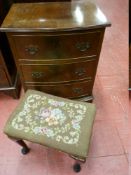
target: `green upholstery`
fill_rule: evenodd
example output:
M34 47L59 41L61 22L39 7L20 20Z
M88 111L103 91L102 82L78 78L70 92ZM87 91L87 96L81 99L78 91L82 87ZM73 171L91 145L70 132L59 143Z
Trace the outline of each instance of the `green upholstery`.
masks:
M16 108L7 122L4 131L7 135L13 138L26 140L37 143L41 144L48 147L54 148L72 155L84 158L86 158L88 151L89 144L92 130L93 122L95 114L95 106L89 103L71 100L51 95L41 92L33 90L28 90L22 98L19 105Z

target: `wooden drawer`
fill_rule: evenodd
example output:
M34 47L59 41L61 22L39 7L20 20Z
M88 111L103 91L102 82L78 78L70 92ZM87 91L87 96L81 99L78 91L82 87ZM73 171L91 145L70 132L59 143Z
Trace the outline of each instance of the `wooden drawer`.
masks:
M82 57L88 56L97 55L99 46L100 36L101 32L99 31L95 31L97 32L79 33L53 35L49 35L45 34L46 35L40 34L30 34L30 35L26 33L22 35L16 34L12 36L15 46L17 57L17 59L24 59L39 60L46 59L44 60L55 59L66 59Z
M56 64L38 65L21 65L21 69L24 79L25 82L42 82L47 83L45 82L51 83L62 82L75 81L85 79L94 79L95 72L96 70L97 63L98 62L89 60L87 61L69 64Z
M9 86L9 83L5 72L0 66L0 87L5 87Z
M77 98L91 95L92 93L92 88L93 84L92 81L83 81L85 82L73 83L62 84L46 85L39 85L25 83L26 89L34 89L45 92L51 94L58 96L64 97L67 98Z

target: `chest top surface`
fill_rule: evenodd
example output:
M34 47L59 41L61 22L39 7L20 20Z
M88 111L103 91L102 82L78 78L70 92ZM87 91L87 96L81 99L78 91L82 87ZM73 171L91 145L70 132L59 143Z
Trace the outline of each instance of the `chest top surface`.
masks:
M110 23L100 9L93 3L89 1L85 3L81 2L77 1L79 2L62 2L30 3L19 3L13 4L1 27L2 32L3 31L34 31L32 32L39 31L54 31L58 30L62 31L71 30L93 29L94 28L110 26Z

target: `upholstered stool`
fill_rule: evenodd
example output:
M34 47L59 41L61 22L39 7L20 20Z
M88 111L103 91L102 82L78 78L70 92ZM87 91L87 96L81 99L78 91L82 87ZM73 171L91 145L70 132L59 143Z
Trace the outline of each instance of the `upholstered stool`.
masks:
M90 140L95 112L95 106L92 104L84 102L76 101L71 100L51 95L41 92L33 90L28 90L25 94L20 101L20 104L16 108L7 122L4 131L8 136L10 138L14 140L23 147L21 152L26 155L29 151L29 149L23 140L25 140L40 144L45 146L59 150L68 154L73 158L77 160L77 163L74 164L74 169L76 172L80 171L80 162L85 162L87 156Z

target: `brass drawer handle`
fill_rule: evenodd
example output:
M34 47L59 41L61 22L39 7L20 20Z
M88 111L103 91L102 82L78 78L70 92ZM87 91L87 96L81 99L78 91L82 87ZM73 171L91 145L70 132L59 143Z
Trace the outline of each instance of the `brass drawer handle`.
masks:
M29 46L25 48L25 51L29 53L31 55L35 55L38 51L39 50L37 46Z
M39 78L43 77L44 73L43 75L43 72L32 72L32 74L31 74L33 78Z
M89 49L90 47L90 43L88 42L80 42L82 43L77 43L76 46L76 48L83 52Z
M76 75L81 76L85 74L86 72L87 71L83 68L78 68L75 72Z
M77 94L79 94L83 92L83 88L73 88L73 92Z

